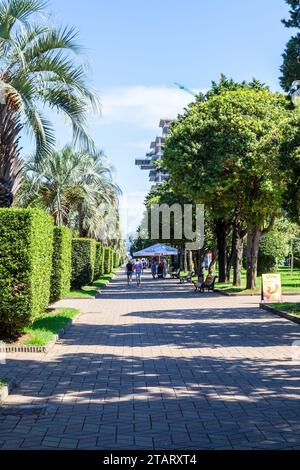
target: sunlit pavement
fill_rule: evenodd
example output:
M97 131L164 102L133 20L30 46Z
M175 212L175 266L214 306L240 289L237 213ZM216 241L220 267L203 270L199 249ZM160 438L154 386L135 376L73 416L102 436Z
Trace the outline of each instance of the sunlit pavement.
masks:
M145 275L142 286L138 288L134 283L128 288L123 274L119 274L97 299L65 300L58 305L79 308L83 313L65 336L47 355L27 354L9 355L6 366L1 366L0 376L16 376L20 384L8 398L0 414L0 448L43 449L300 449L300 391L299 387L300 355L293 341L300 340L300 326L258 309L258 297L225 297L215 293L194 293L191 285L179 285L177 280L153 280L149 274Z

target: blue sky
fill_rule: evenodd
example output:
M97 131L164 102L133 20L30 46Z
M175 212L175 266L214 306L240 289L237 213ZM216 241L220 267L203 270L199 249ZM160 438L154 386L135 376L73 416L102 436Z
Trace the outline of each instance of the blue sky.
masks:
M53 0L50 5L54 23L73 25L80 31L80 41L86 48L86 54L89 59L91 82L102 98L102 117L91 117L90 128L99 147L104 149L116 169L115 176L125 195L138 201L136 206L132 205L132 217L137 219L140 215L143 197L149 188L147 172L143 172L134 166L134 158L144 156L150 142L157 134L158 121L162 117L175 117L191 99L190 95L174 87L174 81L180 82L193 89L208 89L211 80L217 80L221 73L238 80L249 80L254 76L270 85L273 90L280 90L278 79L282 51L292 32L284 27L280 20L287 16L288 8L284 0L153 0L146 1L130 0ZM59 144L65 144L69 135L61 123L57 123Z

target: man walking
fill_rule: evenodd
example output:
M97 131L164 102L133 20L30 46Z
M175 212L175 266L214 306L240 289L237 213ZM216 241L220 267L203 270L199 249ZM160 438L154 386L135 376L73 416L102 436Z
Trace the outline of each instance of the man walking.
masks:
M135 264L135 269L136 281L138 288L141 284L141 279L143 267L143 265L140 259L137 259L137 262Z
M132 279L133 269L133 265L131 261L130 259L126 265L127 282L128 284L129 285Z

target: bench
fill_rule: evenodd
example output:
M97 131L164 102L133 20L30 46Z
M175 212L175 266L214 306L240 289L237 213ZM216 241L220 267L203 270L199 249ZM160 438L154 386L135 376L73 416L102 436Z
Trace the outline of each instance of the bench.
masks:
M179 268L176 270L170 269L169 272L170 278L173 279L177 278L178 280L180 277L180 268Z
M194 276L194 272L192 271L191 271L185 276L180 276L180 283L183 284L184 282L191 283L192 283L192 277Z
M193 286L194 284L195 291L204 292L206 288L208 292L210 291L214 292L215 284L217 277L218 276L212 276L211 279L208 275L206 279L203 283L201 283L193 281Z

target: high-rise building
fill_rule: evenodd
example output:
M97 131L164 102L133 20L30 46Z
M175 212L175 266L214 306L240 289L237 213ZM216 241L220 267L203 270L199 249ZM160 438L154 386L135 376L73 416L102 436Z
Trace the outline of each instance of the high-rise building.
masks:
M169 174L164 170L159 167L156 163L162 159L163 155L165 139L169 132L170 125L174 121L170 119L161 119L159 125L162 130L162 135L156 138L150 145L150 151L146 153L145 158L141 159L136 159L135 164L140 167L140 169L149 171L149 181L154 183L155 186L160 184L169 177Z

